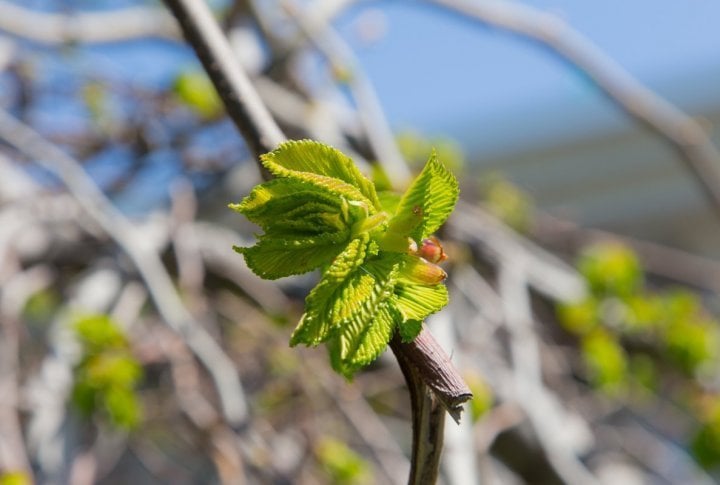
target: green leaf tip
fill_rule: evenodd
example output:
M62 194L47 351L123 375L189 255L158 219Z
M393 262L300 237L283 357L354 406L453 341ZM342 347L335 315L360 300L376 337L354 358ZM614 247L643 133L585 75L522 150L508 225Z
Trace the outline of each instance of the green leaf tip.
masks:
M423 319L447 305L448 294L443 282L447 275L437 264L446 257L438 240L430 236L444 223L456 204L459 192L457 180L432 153L425 167L402 197L383 192L379 198L375 185L360 172L350 158L332 147L311 140L287 141L260 159L275 179L256 186L241 202L228 206L263 228L256 244L250 247L233 247L242 255L251 271L266 279L274 279L322 268L322 274L319 282L306 298L305 311L290 339L290 346L327 344L333 369L348 378L376 359L383 352L396 330L404 342L412 341L421 330Z
M380 204L373 183L362 174L351 159L338 150L322 143L310 140L292 140L282 144L275 150L261 156L262 163L272 174L278 177L291 177L306 181L319 187L323 187L340 195L346 195L352 200L364 201L375 210L380 210Z
M410 237L418 242L434 233L442 225L453 210L459 197L459 186L457 180L452 173L448 171L438 159L434 150L427 163L419 175L412 183L399 202L395 217L390 222L390 232L394 231Z

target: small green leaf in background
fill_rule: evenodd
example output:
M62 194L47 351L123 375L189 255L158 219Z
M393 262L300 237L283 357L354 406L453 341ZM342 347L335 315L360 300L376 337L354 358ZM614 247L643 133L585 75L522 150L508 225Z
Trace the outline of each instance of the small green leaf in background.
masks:
M373 483L371 466L361 456L348 447L345 443L330 437L322 437L315 446L315 454L318 461L328 475L332 483L340 485L356 485Z
M433 150L435 150L439 158L447 168L456 173L462 171L465 165L465 156L459 144L455 141L446 137L425 137L411 130L407 130L400 133L396 138L397 145L404 159L413 167L420 167L424 165L427 159L427 154Z
M635 382L643 389L647 391L655 391L657 387L658 376L655 364L652 358L646 354L637 354L631 356L630 365L630 372Z
M699 417L700 423L690 444L690 448L693 455L697 462L706 469L712 469L720 466L720 396L714 395L704 395L699 402Z
M597 387L611 394L621 391L627 375L627 357L625 351L615 338L604 330L596 330L584 337L582 341L583 357L588 368L593 382Z
M61 297L55 292L49 289L44 289L33 294L27 301L23 310L23 318L35 324L48 324L57 312L62 302Z
M533 220L534 214L533 203L530 197L517 186L513 184L497 173L484 177L482 185L483 201L487 210L503 222L520 233L525 233L530 230Z
M118 325L108 315L99 314L80 316L74 323L73 328L82 347L83 356L75 368L75 382L72 394L73 402L81 413L89 417L97 414L108 418L113 425L125 429L130 429L136 426L141 418L141 408L135 388L142 377L142 368L131 353L127 339Z
M702 425L696 432L691 443L691 450L696 461L704 468L709 469L720 465L720 422L710 422Z
M471 391L473 396L470 405L470 410L473 421L477 421L487 414L492 408L494 403L494 396L491 388L482 376L474 371L470 373L465 373L463 376Z
M600 324L599 318L598 303L594 297L588 296L582 301L571 303L562 303L558 305L558 315L559 321L564 328L576 335L583 335L593 330L596 326Z
M305 311L290 340L291 345L303 344L311 346L326 342L334 370L349 378L359 369L376 359L384 350L396 329L404 341L410 341L421 331L423 319L447 305L448 295L443 282L447 275L436 263L445 258L438 239L426 239L444 223L456 204L459 192L457 181L432 152L426 165L405 194L399 197L383 192L379 197L375 185L360 172L350 158L332 147L311 140L288 141L261 158L262 163L276 178L254 188L246 198L229 206L260 226L264 231L254 246L234 248L244 256L248 267L261 277L271 279L322 269L320 281L307 297ZM435 251L428 261L430 245Z
M664 310L665 305L662 297L655 295L643 292L631 295L626 298L627 308L626 317L626 321L623 329L630 333L642 333L651 331L662 325L666 318Z
M213 118L219 115L222 110L222 103L213 84L204 72L198 69L187 70L179 74L175 80L173 89L178 98L198 115L203 118Z
M682 320L671 323L665 331L665 343L671 359L687 374L693 375L701 365L712 360L717 354L720 343L717 322L709 320Z
M19 471L12 471L0 474L0 485L31 485L32 483L29 476L25 472Z
M608 242L594 245L585 250L578 261L578 269L587 280L591 287L592 291L598 294L612 295L620 297L628 296L640 288L643 282L642 269L635 253L630 249L619 243Z

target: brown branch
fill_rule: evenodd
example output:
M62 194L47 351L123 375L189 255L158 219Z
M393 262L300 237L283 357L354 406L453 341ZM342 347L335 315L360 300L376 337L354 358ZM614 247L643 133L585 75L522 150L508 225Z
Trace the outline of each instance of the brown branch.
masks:
M235 56L227 40L206 4L201 0L164 0L166 4L176 18L187 41L192 46L212 81L230 117L236 125L255 157L272 150L286 139L260 98Z
M391 343L391 347L397 359L408 386L411 402L413 435L411 468L407 485L420 485L436 483L439 471L439 465L443 442L445 414L444 410L424 380L422 375L418 368L410 362L408 356L403 350L401 340L396 336Z
M459 421L462 410L462 405L472 397L472 393L451 362L449 357L428 330L424 328L412 342L406 343L402 342L396 335L391 342L391 348L400 360L400 354L405 362L415 368L422 377L424 382L435 394L441 403L457 423Z

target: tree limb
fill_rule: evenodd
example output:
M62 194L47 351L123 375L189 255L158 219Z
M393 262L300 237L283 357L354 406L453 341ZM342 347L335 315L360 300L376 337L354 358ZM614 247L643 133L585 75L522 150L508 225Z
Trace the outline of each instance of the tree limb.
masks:
M519 2L491 0L474 1L462 0L428 0L432 3L469 18L514 34L520 37L538 42L549 48L563 60L581 70L609 99L630 116L666 140L677 150L685 164L704 191L713 209L720 215L720 154L701 125L693 119L640 83L588 39L555 16Z
M157 253L147 245L136 228L123 214L118 211L84 170L81 164L39 134L4 111L0 109L0 138L49 171L57 175L82 207L128 255L135 265L140 275L147 285L154 302L163 318L174 330L180 334L214 379L225 417L232 425L239 425L247 419L247 409L243 390L232 362L222 349L204 329L196 323L175 289L171 278Z
M243 69L237 61L227 40L206 4L200 0L164 0L166 4L177 20L188 43L192 46L212 81L227 110L228 114L235 124L256 158L272 150L286 139L260 98Z
M23 39L43 44L86 43L106 43L146 38L177 39L179 34L176 26L171 17L161 9L145 7L133 7L102 12L86 12L70 14L63 13L41 12L5 1L0 1L0 30Z

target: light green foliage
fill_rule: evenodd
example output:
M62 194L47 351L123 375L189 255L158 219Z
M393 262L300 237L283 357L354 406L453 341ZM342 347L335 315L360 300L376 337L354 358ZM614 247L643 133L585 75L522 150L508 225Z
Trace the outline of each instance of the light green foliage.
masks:
M494 396L491 388L483 378L478 373L467 373L463 376L471 391L473 396L470 402L470 410L473 421L476 421L480 419L492 408L494 401Z
M650 342L665 352L665 356L680 370L691 375L702 365L714 359L720 340L717 323L704 312L697 296L686 291L676 290L663 294L648 292L643 285L643 274L638 259L630 249L614 242L597 244L584 251L578 262L578 267L589 283L591 294L582 302L560 305L557 310L560 323L569 331L583 338L601 326L608 332L608 338L632 338ZM585 359L590 363L594 361L591 356ZM585 349L598 347L585 345Z
M579 335L583 335L594 329L599 323L598 301L593 296L589 296L582 301L571 303L563 303L558 306L558 314L560 322L566 329L575 334Z
M617 243L593 245L579 258L578 267L589 283L591 294L582 302L557 307L558 318L563 327L579 337L585 362L593 383L600 389L616 396L625 391L633 390L632 396L643 397L661 387L661 380L672 369L672 398L687 406L690 395L690 411L699 419L699 426L691 444L693 454L701 465L711 467L720 465L720 396L711 388L707 388L706 382L717 382L720 357L720 328L717 321L704 309L698 296L685 290L674 290L663 292L651 292L643 286L644 277L638 259L631 250Z
M631 333L635 332L641 334L645 332L649 332L661 325L667 320L668 315L665 311L665 306L664 298L659 295L649 294L646 292L642 291L637 293L629 295L625 301L627 308L624 330Z
M691 449L696 460L705 468L717 468L720 464L720 396L716 395L712 396L705 396L698 401L699 412L700 424L691 442Z
M709 320L694 320L674 321L670 323L665 331L664 339L669 355L682 370L691 375L704 363L711 361L718 351L720 341L716 322Z
M73 401L80 411L87 416L99 414L108 418L113 425L127 429L134 427L139 421L141 412L135 388L142 376L142 368L130 352L127 339L115 322L108 315L87 315L77 319L73 326L78 339L83 347L83 355L75 370L75 383L72 395Z
M435 137L427 138L413 131L404 131L398 135L396 140L401 153L410 165L420 167L425 163L427 155L430 151L434 149L445 166L454 172L461 171L465 164L465 157L458 143L446 137Z
M455 178L439 161L434 151L420 174L411 184L407 191L400 200L395 216L390 221L389 233L407 235L418 242L434 233L447 218L454 208L459 192L458 184Z
M31 485L32 482L29 476L25 473L21 471L13 471L0 474L0 485Z
M318 461L329 476L332 483L340 485L356 485L373 483L372 472L369 464L359 455L352 450L344 443L330 437L324 437L319 440L315 447L315 454Z
M720 420L714 420L703 424L699 427L694 436L691 443L691 450L698 463L705 468L712 468L720 465Z
M51 290L47 289L35 293L28 299L23 310L23 318L27 321L37 324L42 324L49 323L56 313L62 302L60 296Z
M499 174L492 174L484 179L483 186L484 203L487 209L499 219L509 226L519 232L524 233L530 229L533 219L533 203L529 196L518 187L507 180Z
M642 353L638 353L631 356L630 365L630 372L635 383L639 384L641 392L654 391L657 387L658 375L654 361L649 355Z
M213 84L204 72L200 70L186 70L178 75L173 86L174 91L178 98L198 115L204 118L212 118L218 115L222 109L222 103Z
M602 330L596 330L586 336L582 341L583 356L595 385L608 392L613 393L620 390L626 376L627 364L627 357L619 342L610 334Z
M422 320L447 304L447 290L442 283L447 275L440 267L420 257L415 251L427 237L439 228L454 208L459 191L457 182L433 153L425 167L403 196L378 195L375 186L359 171L350 158L333 148L316 141L289 141L262 157L263 164L277 178L258 186L241 202L230 205L264 230L253 247L236 247L252 270L262 278L273 279L323 268L321 280L307 297L305 312L291 338L290 345L303 344L313 346L327 342L333 368L347 377L374 360L384 349L396 329L404 341L411 341L421 330Z
M626 296L636 291L642 284L642 272L639 261L632 250L618 243L605 243L592 246L583 252L578 263L578 269L587 280L593 291L598 294L610 294L620 296Z
M109 128L110 122L110 113L107 93L105 88L102 83L96 82L89 82L83 86L81 95L92 121L99 127L104 129Z

